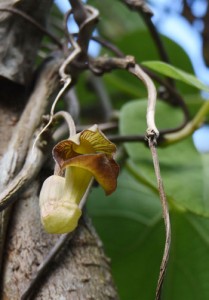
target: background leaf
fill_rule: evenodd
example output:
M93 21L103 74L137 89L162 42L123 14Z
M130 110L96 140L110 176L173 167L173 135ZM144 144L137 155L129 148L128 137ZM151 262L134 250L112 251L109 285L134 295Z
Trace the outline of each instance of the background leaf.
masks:
M141 63L142 61L155 60L159 60L160 58L157 50L148 30L142 28L123 34L124 35L119 34L115 36L113 43L117 45L126 55L133 55L138 63ZM169 55L170 62L177 67L181 68L187 72L192 73L194 72L191 62L184 50L178 45L170 39L163 36L160 36ZM190 86L188 86L179 81L176 84L178 89L185 94L189 94L196 93L196 89ZM128 82L138 87L140 81L134 81L133 76L131 76L125 72L121 72L116 75L124 78ZM136 97L134 94L131 98Z
M205 184L205 169L209 168L209 155L204 155L204 163L203 160L203 156L195 149L191 138L189 138L176 144L165 148L159 148L158 151L162 175L164 180L165 188L171 204L180 208L178 209L187 210L205 216L209 216L209 200L208 202L209 189L207 184ZM140 143L125 143L125 147L130 158L128 165L132 172L135 173L156 188L156 180L153 171L153 167L149 149ZM146 101L139 100L141 101L133 101L123 106L120 117L120 128L121 134L142 134L145 132L146 124L145 118L147 105ZM163 129L170 128L181 123L183 116L182 111L178 108L174 108L162 102L158 102L156 108L156 122L159 129Z
M159 73L177 80L179 80L189 85L198 88L196 89L204 90L208 92L209 92L209 87L204 84L200 81L194 76L173 66L163 62L159 61L148 61L146 62L142 62L142 64L150 69L155 71Z
M147 187L129 173L128 169L124 169L119 177L118 188L115 193L108 197L106 197L100 188L94 189L88 202L88 212L92 218L98 232L103 241L106 252L111 259L113 275L121 298L121 300L153 300L155 296L155 292L161 259L164 246L164 227L158 193ZM209 279L209 275L208 271L209 265L208 255L209 249L209 221L208 219L186 211L179 210L173 207L170 212L171 213L172 235L172 243L169 264L164 287L162 300L175 300L179 299L190 300L207 300L209 296L209 287L207 283Z
M126 143L125 147L129 156L120 175L116 192L107 198L99 188L93 191L88 202L88 211L93 220L94 224L104 243L105 249L112 261L113 274L122 300L154 300L155 292L164 245L164 227L158 192L150 152L148 148L139 143ZM190 137L184 141L163 149L159 149L160 163L165 189L168 197L170 210L172 234L172 240L170 257L164 285L162 300L175 300L179 299L190 300L209 300L209 262L208 258L209 248L209 187L208 183L209 171L209 154L202 155L195 150ZM121 134L143 134L146 128L145 116L147 101L137 100L124 105L120 117L120 128ZM179 125L183 119L183 115L180 109L171 107L164 103L158 101L156 117L158 126L162 129L169 128Z
M208 255L209 247L209 219L198 216L195 214L187 212L182 213L178 211L171 211L172 237L172 244L169 263L164 287L163 300L167 299L172 300L182 299L187 300L207 300L209 297L209 287L207 283L209 279L209 271L208 273L209 265Z
M104 243L105 249L112 262L112 272L122 300L154 299L156 285L164 243L164 230L159 199L158 196L133 178L125 169L120 175L118 184L118 188L114 194L109 197L105 196L103 191L99 188L93 191L88 202L88 211L98 232Z

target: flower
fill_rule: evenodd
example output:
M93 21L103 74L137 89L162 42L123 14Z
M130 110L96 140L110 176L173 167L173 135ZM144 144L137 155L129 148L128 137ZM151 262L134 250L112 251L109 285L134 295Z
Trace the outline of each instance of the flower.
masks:
M117 183L117 178L119 171L119 167L113 157L116 151L116 146L107 139L99 129L97 125L95 125L90 128L79 133L71 137L70 139L59 142L53 149L53 156L61 171L65 170L65 178L57 175L53 175L46 179L41 190L40 197L41 219L46 231L50 233L64 233L73 231L77 226L78 221L81 215L79 204L92 181L93 177L102 187L108 196L110 194L116 189Z

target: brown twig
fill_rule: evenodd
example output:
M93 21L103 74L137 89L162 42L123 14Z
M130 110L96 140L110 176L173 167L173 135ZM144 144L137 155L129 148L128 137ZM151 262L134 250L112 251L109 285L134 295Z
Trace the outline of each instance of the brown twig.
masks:
M149 18L146 13L145 15L142 11L141 14L147 26L154 41L160 57L162 61L167 62L165 63L170 63L170 59L169 58L166 50L159 34L152 22L150 18L150 16Z
M92 40L98 43L112 52L118 57L125 57L125 54L116 46L110 42L100 37L94 36L92 36L91 39Z
M112 52L117 56L115 57L119 57L121 58L125 57L125 54L116 46L109 41L106 40L101 37L95 36L91 36L90 39L96 42ZM72 33L72 36L77 37L78 35L78 33Z
M143 12L144 13L149 17L152 17L153 15L153 13L146 3L146 1L144 0L122 0L129 8L130 9L139 13Z
M164 87L165 87L169 95L169 103L175 106L177 106L181 107L185 117L185 124L183 122L182 126L186 126L184 125L189 121L189 112L187 107L182 97L175 88L169 82L164 80L158 76L158 75L151 71L147 68L146 67L142 67L143 70L153 79ZM167 101L168 103L168 100Z
M145 67L141 66L142 69L153 79L160 84L165 87L169 94L169 95L173 98L169 99L171 104L176 105L177 105L182 108L183 112L184 112L185 118L184 122L179 126L178 127L167 130L165 130L165 133L169 132L173 132L177 131L181 129L188 123L189 119L189 112L187 107L182 97L175 88L169 82L162 79L157 75ZM118 58L123 58L126 56L125 55L121 50L111 43L99 37L92 37L91 39L97 42L114 53ZM164 131L161 132L164 133Z
M89 69L94 73L97 75L101 75L107 72L111 72L113 70L122 69L127 70L129 66L134 66L135 64L135 58L132 56L126 56L121 58L115 57L100 56L100 57L93 59L92 57L89 62Z
M140 14L144 20L145 24L146 24L151 36L152 36L153 40L154 41L161 60L167 63L170 63L170 60L162 40L159 33L158 32L151 19L152 13L147 6L145 2L146 1L136 0L123 0L123 2L130 8L128 9L134 10ZM167 78L167 82L173 87L175 87L175 83L174 82L171 78Z
M69 0L70 3L72 7L72 12L74 16L74 18L79 28L78 39L77 37L77 42L80 47L82 51L80 58L82 58L82 60L86 59L85 55L86 56L90 39L96 23L98 20L99 14L98 10L93 7L88 5L84 5L81 0Z
M40 170L43 164L47 157L39 147L33 149L33 154L31 148L30 150L27 158L25 164L22 169L17 175L6 187L2 192L0 195L0 212L2 211L15 202L17 199L16 195L20 196L20 194L24 189L36 176ZM49 145L46 145L45 150L44 148L45 153L49 152Z
M90 59L89 66L90 70L97 75L102 75L103 73L110 72L113 70L118 69L125 69L127 70L135 76L139 78L140 78L140 73L142 73L147 74L143 72L143 68L139 66L139 65L135 63L134 57L130 56L125 56L123 57L99 57L94 59ZM187 107L186 107L184 102L180 95L175 91L175 89L166 82L162 80L156 75L152 73L148 72L146 72L149 74L157 81L165 86L174 97L178 98L178 103L179 105L182 109L184 113L185 117L185 119L181 125L174 128L167 129L163 130L160 133L162 141L163 139L163 135L167 133L176 132L177 132L183 128L184 128L186 124L187 124L189 119L189 115ZM132 136L131 138L127 137L128 141L135 141L137 138L137 136ZM119 142L120 141L120 137L116 138ZM125 141L125 138L122 138L121 141ZM140 136L138 140L142 140Z
M189 112L187 107L182 97L175 88L175 87L170 84L169 82L162 79L157 75L145 67L141 66L142 69L153 79L160 84L165 87L168 92L169 96L170 96L169 101L172 105L177 105L182 108L182 110L184 113L185 119L183 123L179 126L178 127L163 131L161 131L161 134L172 132L175 132L182 129L188 122L189 120ZM92 37L91 39L97 42L114 53L118 58L123 58L126 56L125 55L121 50L111 43L99 37Z
M165 226L166 235L164 252L160 268L160 270L157 287L156 290L156 296L155 300L159 300L161 296L162 288L166 271L169 258L170 247L171 241L171 230L169 212L166 196L163 185L163 181L161 177L158 156L155 142L152 137L148 137L148 142L151 152L153 160L154 168L156 176L159 193L162 207L163 215Z
M136 64L135 66L129 66L128 71L142 80L145 85L147 89L148 95L148 101L146 119L147 117L147 136L148 142L152 155L155 173L156 175L161 202L162 207L166 233L165 247L162 261L160 271L156 293L156 300L160 299L161 292L168 261L169 257L170 245L171 239L170 220L167 202L162 180L160 172L159 162L156 147L156 141L159 135L158 129L155 124L155 117L154 119L155 114L156 94L156 90L154 85L152 81L148 75Z
M151 16L153 15L152 11L150 10L149 9L145 2L146 1L126 0L122 0L122 2L124 2L129 9L134 10L140 14L143 18L157 47L159 54L162 60L168 63L169 63L169 59L166 51L162 41L159 34L156 29L151 20Z
M155 112L156 98L157 94L155 86L153 82L149 76L145 73L139 65L135 64L134 66L129 66L128 69L129 72L141 80L144 84L147 90L148 96L147 115L146 113L147 123L148 128L147 129L147 133L150 135L156 135L157 137L159 136L159 132L155 124Z
M73 15L74 13L74 18L76 22L79 25L77 26L81 26L81 25L86 18L87 18L88 14L85 8L85 5L81 2L83 1L77 0L69 0L70 3L72 7Z
M42 26L34 19L33 18L22 11L16 8L10 7L1 7L0 5L0 11L4 11L12 13L17 15L29 22L44 34L46 35L55 43L62 49L62 44L58 38L56 37L45 28Z
M156 291L156 300L160 299L162 287L167 266L169 257L171 238L170 220L168 206L161 176L159 162L156 147L156 141L159 135L158 129L155 124L155 115L156 93L156 89L150 77L136 64L134 66L128 65L128 71L142 80L147 89L148 97L147 112L146 116L147 122L147 138L148 142L152 155L153 161L158 187L163 213L166 234L165 247L161 265L157 288Z

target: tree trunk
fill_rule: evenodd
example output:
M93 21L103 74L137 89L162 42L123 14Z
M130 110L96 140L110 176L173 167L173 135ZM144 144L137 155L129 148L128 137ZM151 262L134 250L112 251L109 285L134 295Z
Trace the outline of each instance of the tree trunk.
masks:
M86 222L82 221L72 240L66 243L62 250L57 257L52 263L49 271L36 295L36 299L71 299L75 300L90 299L117 299L110 274L109 263L104 254L98 238L92 231L91 225ZM3 299L19 299L25 289L29 284L33 277L37 269L47 255L50 249L56 242L59 237L56 235L50 235L44 232L41 226L39 215L38 198L37 198L39 187L38 181L34 181L30 187L20 198L18 202L14 207L14 214L10 226L8 237L7 250L4 257L5 261L4 272L4 290Z
M0 180L1 194L7 189L8 185L21 171L27 158L34 132L41 121L51 98L59 86L58 71L60 64L59 57L44 65L36 81L35 87L28 90L28 83L32 77L35 58L41 42L42 32L14 12L2 11L3 4L11 7L20 9L44 26L52 0L38 1L15 0L1 2L0 11L0 38L2 42L0 48L0 134L1 146L0 151L2 175ZM35 170L33 178L23 192L19 192L12 198L16 203L7 208L1 213L0 234L0 258L3 257L3 266L1 274L1 299L19 299L34 277L39 267L53 246L60 237L56 235L50 235L44 232L41 226L39 215L38 196L42 177L40 174L41 164L47 156L40 149L40 157L36 164L31 165L31 169ZM40 284L31 292L36 299L118 299L111 277L109 263L104 254L100 241L88 221L83 219L72 240L66 241L63 247L51 264ZM21 299L28 299L33 296L26 295Z

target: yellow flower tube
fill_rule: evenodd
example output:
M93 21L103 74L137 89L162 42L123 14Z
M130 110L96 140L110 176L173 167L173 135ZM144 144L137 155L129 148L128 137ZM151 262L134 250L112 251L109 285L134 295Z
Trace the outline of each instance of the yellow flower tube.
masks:
M65 178L56 175L52 175L44 181L40 194L39 199L41 219L43 225L45 230L49 233L54 233L59 234L73 231L77 227L78 221L82 213L80 209L76 203L70 201L69 196L64 190L65 184Z

